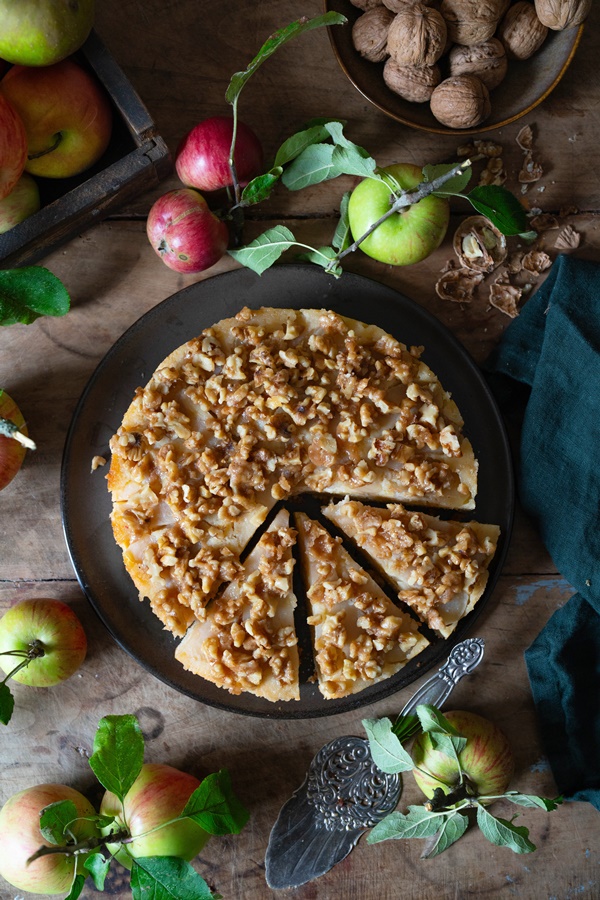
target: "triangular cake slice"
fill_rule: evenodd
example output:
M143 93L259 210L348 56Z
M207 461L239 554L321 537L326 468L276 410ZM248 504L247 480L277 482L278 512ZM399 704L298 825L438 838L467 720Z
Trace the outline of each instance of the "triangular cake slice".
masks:
M194 623L176 649L175 655L185 668L234 694L247 692L274 702L299 699L299 660L294 622L295 597L292 584L294 561L292 550L295 540L295 531L289 527L289 514L282 510L247 557L240 573L207 608L205 618Z
M417 622L394 605L373 579L322 526L302 513L296 513L295 518L298 535L303 575L310 612L308 619L313 638L315 664L320 692L327 699L335 699L356 693L393 675L428 645L427 639L419 633Z
M425 624L444 637L448 637L461 619L471 611L483 593L488 577L488 568L494 556L500 532L499 526L472 522L447 521L431 515L407 510L401 504L390 504L385 508L370 507L358 501L346 499L330 505L323 510L324 515L337 525L393 584L400 600L407 604Z

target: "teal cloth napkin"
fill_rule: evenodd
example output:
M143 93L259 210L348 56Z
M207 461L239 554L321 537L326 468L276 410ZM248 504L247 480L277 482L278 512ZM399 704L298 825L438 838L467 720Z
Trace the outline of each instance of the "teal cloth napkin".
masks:
M517 478L520 503L535 523L558 570L577 592L551 618L524 654L544 746L558 788L566 799L590 801L600 811L600 265L559 255L546 280L509 325L499 345L484 366L502 407L510 395L514 406L520 396L524 401Z

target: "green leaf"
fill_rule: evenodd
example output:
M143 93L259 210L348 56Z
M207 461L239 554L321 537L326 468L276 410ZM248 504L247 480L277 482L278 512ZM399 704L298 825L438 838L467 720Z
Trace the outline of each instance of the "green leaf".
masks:
M105 789L112 792L122 801L140 773L144 755L144 739L136 717L132 715L123 715L119 716L107 716L100 720L94 741L93 754L90 758L90 765L96 776Z
M130 885L134 900L213 900L213 895L205 881L193 868L188 862L177 857L142 857L133 860Z
M297 258L302 261L306 261L320 266L325 269L328 273L338 277L343 274L343 270L340 265L336 263L337 259L337 253L331 246L324 246L316 249L311 249L303 254L299 254Z
M276 154L273 166L283 166L295 159L309 146L327 141L330 137L330 132L325 128L324 124L318 124L305 129L289 137L279 148Z
M85 878L87 877L80 873L75 875L70 891L65 900L77 900L80 896L82 891L85 884Z
M549 811L555 810L563 802L563 798L559 796L553 799L540 797L535 795L528 795L522 794L516 791L509 791L504 796L512 802L521 806L531 808L540 808Z
M441 187L433 192L434 195L441 197L447 197L461 194L470 181L472 173L471 167L467 167L459 174L451 178ZM422 173L425 181L430 182L452 170L456 164L443 164L439 165L428 165L423 168Z
M367 838L367 843L376 843L391 839L406 839L430 837L436 834L445 818L454 813L446 814L434 813L429 811L423 806L410 806L406 815L395 811L380 821L372 830Z
M492 816L482 805L478 803L477 812L477 822L486 839L495 845L502 847L508 847L516 853L522 854L532 852L537 848L528 838L529 832L525 826L516 826L506 820Z
M268 172L258 176L251 180L243 189L241 197L241 202L243 206L249 206L266 200L270 195L274 186L281 176L283 169L279 166L272 169Z
M412 759L393 732L391 720L385 718L380 719L366 719L361 721L367 733L371 754L374 762L382 771L391 774L412 770L414 766Z
M266 61L274 52L291 39L308 31L320 27L346 23L347 19L342 15L334 12L330 12L323 15L310 19L304 16L272 34L264 43L257 54L245 70L235 73L231 79L225 95L226 101L231 104L236 103L245 84L262 63Z
M372 177L377 166L376 161L372 158L361 148L356 145L344 146L336 145L332 157L332 163L338 171L338 174L342 174L358 176L364 178Z
M473 188L466 197L478 212L486 217L499 229L501 233L508 236L524 234L530 230L526 210L515 196L503 186L490 185Z
M240 832L248 820L250 814L235 795L232 789L230 776L227 770L223 769L206 777L192 794L180 817L189 817L206 831L213 835L236 834Z
M33 266L24 268L0 270L0 325L10 325L18 323L29 324L42 316L64 316L70 309L70 297L65 287L57 277L44 267Z
M468 817L457 811L443 819L441 827L434 837L433 841L426 849L421 856L421 858L430 858L440 854L459 839L466 832L469 822Z
M398 715L393 725L392 729L393 733L397 736L400 742L403 743L421 731L421 726L419 718L416 714L411 714L407 715Z
M5 725L8 724L12 716L14 708L14 697L8 685L5 682L0 684L0 722Z
M40 815L40 830L44 838L51 843L58 845L64 845L66 842L66 838L70 837L69 830L71 825L78 817L78 811L72 800L61 800L50 804L41 810Z
M94 852L84 860L84 867L90 874L97 890L104 891L104 883L110 867L110 859L104 857L102 853L98 852Z
M352 241L352 237L349 223L348 210L349 200L351 192L349 191L343 195L340 205L340 216L332 241L332 245L338 252L345 251Z
M236 250L228 250L229 255L245 266L260 275L268 268L275 263L285 251L297 243L291 231L284 226L278 225L266 231L249 244Z
M335 146L322 143L309 146L296 158L284 172L282 176L282 182L289 191L297 191L335 177L343 173L334 163L333 158Z
M425 704L417 706L416 712L424 732L444 734L456 736L460 736L458 731L454 727L441 713L436 707Z
M430 732L429 735L431 742L433 748L438 751L459 763L458 759L459 755L465 747L467 743L467 739L462 737L434 732Z

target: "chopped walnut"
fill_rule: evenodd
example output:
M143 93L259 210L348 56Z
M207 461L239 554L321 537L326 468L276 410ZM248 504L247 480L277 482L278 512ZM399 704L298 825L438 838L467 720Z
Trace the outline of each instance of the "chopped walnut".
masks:
M97 455L93 457L91 465L91 472L94 472L98 467L106 465L107 461L105 457L100 455Z
M527 151L521 168L518 177L519 182L523 184L528 184L536 182L542 177L544 173L541 164L535 160L531 151Z
M475 289L484 280L484 274L462 266L461 268L451 269L441 275L435 286L436 292L441 299L462 303L467 303L472 301Z
M518 315L518 305L523 293L523 289L519 287L512 285L503 274L490 285L489 298L490 304L513 319Z
M546 252L538 250L532 250L524 255L522 262L523 268L532 275L537 278L540 274L551 266L552 260Z
M532 229L539 233L559 228L559 223L557 218L550 214L539 213L531 218L530 222Z

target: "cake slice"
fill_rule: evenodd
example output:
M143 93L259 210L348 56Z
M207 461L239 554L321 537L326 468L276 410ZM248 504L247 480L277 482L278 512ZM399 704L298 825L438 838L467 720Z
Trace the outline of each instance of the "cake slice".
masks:
M363 551L376 567L393 585L400 599L414 611L421 621L443 637L448 637L461 619L469 613L483 594L488 578L488 568L494 556L500 532L499 526L472 522L447 521L431 515L407 510L400 504L390 504L385 508L369 506L358 501L347 499L331 504L323 510L324 515L340 528Z
M295 597L292 584L294 561L292 550L295 540L295 531L289 527L289 514L282 509L243 563L242 570L226 588L205 610L205 618L194 623L176 649L175 655L185 668L233 694L247 692L274 702L299 699L299 660L294 622Z
M428 640L419 633L417 623L407 614L396 607L372 578L322 526L302 513L296 513L295 520L298 534L303 574L310 614L308 618L313 638L315 664L320 692L327 699L335 699L356 693L393 675L428 645Z

